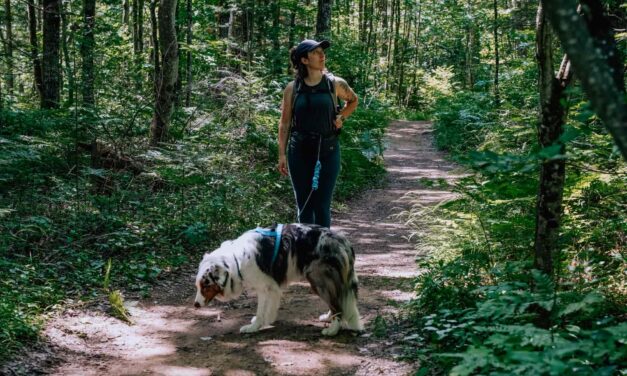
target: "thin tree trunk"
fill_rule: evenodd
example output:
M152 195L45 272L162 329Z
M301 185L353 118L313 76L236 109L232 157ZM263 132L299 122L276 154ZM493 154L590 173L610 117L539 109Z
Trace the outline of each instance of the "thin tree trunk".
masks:
M574 0L542 0L542 4L551 23L572 63L573 69L581 81L582 86L588 97L594 109L614 139L624 158L627 159L627 106L624 99L623 88L619 88L614 81L615 73L608 63L606 57L596 48L595 41L583 19L577 15ZM613 53L619 53L614 49L609 49Z
M139 53L139 37L138 39L139 29L138 27L139 23L139 0L133 0L132 9L132 21L133 53L136 58Z
M161 54L162 67L161 72L157 80L157 97L155 103L155 109L153 119L151 126L151 145L155 146L166 139L173 107L173 102L178 72L178 45L175 24L175 15L177 0L161 0L158 13L159 42Z
M279 38L280 34L280 24L281 4L280 0L276 0L271 2L272 15L272 28L271 32L272 48L272 71L275 73L280 73L281 69L281 60L282 56L280 54L280 42Z
M75 32L71 31L68 36L68 25L66 12L64 4L62 2L61 21L61 47L63 55L63 61L65 69L65 74L67 78L68 82L68 93L67 104L70 105L74 104L75 96L75 90L76 86L74 76L72 64L69 53L68 44L72 44L74 33Z
M82 63L82 92L83 106L92 107L95 105L94 89L94 60L95 38L94 34L95 18L95 12L96 0L83 0L83 34L81 39L80 48Z
M13 48L12 21L12 17L11 0L5 0L5 26L6 36L5 40L6 50L6 66L7 70L6 74L7 92L9 100L9 107L13 101L14 81L14 71Z
M296 11L292 8L290 11L290 24L288 38L288 49L291 49L293 45L294 47L295 41L294 31L296 23L295 20L295 15ZM287 74L291 74L291 65L288 60L287 67L287 71L286 69Z
M365 6L364 0L358 0L358 37L360 41L360 42L364 43L365 39L365 26L364 28L365 20L365 16L364 12Z
M28 9L29 29L29 38L31 53L31 58L33 66L33 72L35 87L41 102L43 102L43 89L42 72L41 61L39 55L39 45L37 35L37 12L34 4L35 0L30 0L27 4Z
M42 69L43 94L41 106L46 109L54 108L58 108L60 103L60 94L61 72L59 51L60 49L60 8L61 0L44 0L43 33L43 54Z
M122 20L123 24L128 26L129 24L130 1L131 0L122 0L122 5L123 11Z
M152 49L151 57L154 69L153 72L153 86L155 95L155 99L158 95L157 82L161 71L160 64L159 40L158 37L158 25L156 13L156 8L157 0L151 0L150 5L151 26L151 30Z
M187 0L186 3L187 32L186 35L187 48L186 59L186 87L185 106L188 107L191 105L192 77L192 58L191 47L193 38L192 33L192 0Z
M564 91L571 78L570 63L565 55L558 76L554 75L552 48L552 35L542 5L538 7L536 30L536 49L539 72L540 118L538 129L538 139L541 147L559 146L559 155L564 153L565 147L559 140L562 133L566 113L563 103L565 99ZM559 235L565 172L565 160L561 158L549 158L541 163L539 188L536 205L536 226L534 247L535 251L535 267L552 277L554 260L559 251Z
M141 58L144 50L144 17L143 19L144 12L144 8L145 4L144 0L138 0L137 26L137 36L138 52Z
M331 27L332 5L332 0L318 0L318 6L316 22L316 27L315 38L318 40L325 39L329 39L331 35Z
M218 14L216 18L217 24L217 34L220 39L228 38L228 30L227 25L231 16L231 7L228 2L229 1L224 0L220 0Z
M414 40L415 50L413 62L413 66L412 73L413 71L412 84L412 90L416 90L417 79L417 75L420 64L420 46L421 48L420 41L421 28L422 16L422 1L419 1L418 6L418 10L417 15L415 36Z
M493 28L494 38L495 67L494 74L494 102L497 107L500 103L499 92L499 51L498 28L498 0L493 0L494 14L494 24Z

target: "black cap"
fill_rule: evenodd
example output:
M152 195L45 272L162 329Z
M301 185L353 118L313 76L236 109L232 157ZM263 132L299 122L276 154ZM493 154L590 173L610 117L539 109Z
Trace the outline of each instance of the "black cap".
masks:
M306 53L314 50L319 47L321 47L324 49L330 47L330 41L325 40L318 42L314 40L305 39L296 47L295 56L298 60L299 59L307 54Z

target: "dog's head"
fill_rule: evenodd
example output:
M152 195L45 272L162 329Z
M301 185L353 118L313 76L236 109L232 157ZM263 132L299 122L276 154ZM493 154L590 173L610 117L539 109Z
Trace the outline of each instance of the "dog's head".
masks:
M224 289L229 273L223 266L215 262L209 255L205 255L205 257L199 266L199 270L196 279L197 292L194 304L196 308L207 305L216 295L219 297L224 296Z

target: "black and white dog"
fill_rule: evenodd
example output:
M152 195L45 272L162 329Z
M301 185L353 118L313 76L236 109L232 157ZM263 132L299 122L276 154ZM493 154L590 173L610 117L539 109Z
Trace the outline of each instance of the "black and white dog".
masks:
M275 254L275 237L252 230L231 241L226 241L215 251L205 254L200 264L196 280L197 293L195 300L196 308L207 304L215 297L222 301L230 300L240 295L245 288L251 288L256 291L258 298L258 306L256 315L249 325L241 326L240 333L253 333L270 324L276 320L282 292L281 288L291 283L305 279L310 283L312 290L326 302L330 308L329 312L320 316L321 321L331 322L329 326L322 331L322 335L335 336L341 327L362 332L363 328L357 306L358 281L354 269L354 252L348 240L341 234L316 225L288 224L282 228L279 247ZM269 230L276 231L276 226Z

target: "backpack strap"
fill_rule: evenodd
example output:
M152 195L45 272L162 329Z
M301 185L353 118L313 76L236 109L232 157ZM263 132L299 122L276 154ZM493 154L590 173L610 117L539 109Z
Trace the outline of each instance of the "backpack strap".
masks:
M334 110L336 113L339 112L339 107L338 100L335 88L335 78L333 74L331 73L325 73L323 76L327 83L328 89L329 87L329 92L332 98L334 106Z
M298 95L303 83L301 78L296 78L294 81L293 92L292 90L291 106L292 112L291 121L291 125L290 130L293 128L295 119L295 113L294 108L296 101Z

